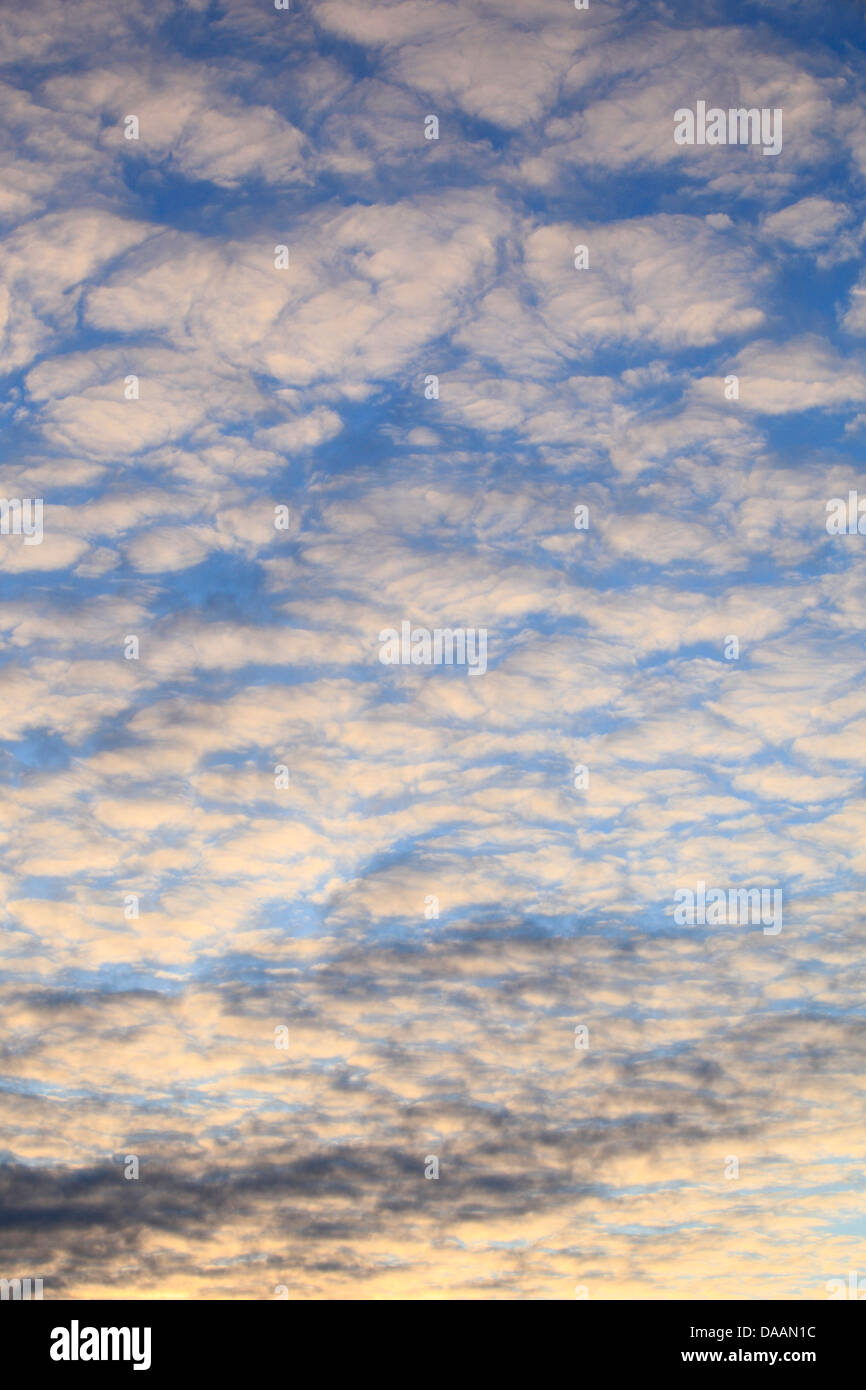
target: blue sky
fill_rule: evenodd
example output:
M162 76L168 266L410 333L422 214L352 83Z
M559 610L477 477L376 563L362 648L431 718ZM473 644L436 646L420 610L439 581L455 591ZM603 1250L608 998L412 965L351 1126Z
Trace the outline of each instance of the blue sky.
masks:
M864 536L828 533L827 502L866 489L866 283L861 258L866 135L862 6L801 4L457 3L130 3L83 2L0 11L0 348L3 497L44 500L42 542L0 534L3 885L3 1275L44 1277L46 1297L382 1298L820 1298L863 1257L861 909L866 748ZM675 111L697 104L782 111L783 149L675 144ZM487 631L487 669L382 664L379 633L402 625ZM782 890L785 923L773 936L752 920L678 927L674 893L697 885Z

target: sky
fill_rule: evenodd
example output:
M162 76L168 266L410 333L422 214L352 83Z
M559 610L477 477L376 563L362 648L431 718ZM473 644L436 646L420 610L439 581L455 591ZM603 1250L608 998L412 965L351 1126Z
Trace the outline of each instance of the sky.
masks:
M0 487L6 505L0 544L0 887L0 1277L42 1277L45 1299L538 1300L825 1299L829 1282L866 1269L862 890L866 868L866 536L857 531L858 497L866 503L866 278L862 266L866 125L863 3L570 0L293 0L287 11L266 0L0 0ZM774 112L782 145L676 142L678 110ZM484 632L485 663L386 663L383 633ZM675 910L712 893L764 890L776 914ZM851 528L832 528L827 504L853 493Z

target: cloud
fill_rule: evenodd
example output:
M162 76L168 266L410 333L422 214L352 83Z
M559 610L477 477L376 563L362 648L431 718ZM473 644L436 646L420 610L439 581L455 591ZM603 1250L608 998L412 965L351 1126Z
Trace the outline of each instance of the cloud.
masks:
M826 500L866 490L855 427L865 414L855 202L864 146L860 76L844 55L858 37L845 12L786 28L775 4L738 23L702 4L687 16L635 6L404 1L275 11L253 0L118 6L85 0L58 26L50 5L0 11L3 496L44 500L44 541L0 534L2 911L4 1272L40 1271L49 1297L305 1298L570 1299L580 1283L596 1298L815 1298L856 1259L862 1175L850 1097L862 1067L858 983L866 726L863 537L827 534ZM698 100L784 108L784 151L681 148L672 141L673 110ZM488 668L381 664L379 632L400 625L485 629ZM696 883L782 892L782 932L750 922L680 926L674 894Z
M781 344L766 341L749 344L729 363L731 372L739 377L739 399L741 408L769 414L780 414L817 409L843 409L862 401L866 395L866 375L862 364L855 355L845 357L818 335L806 335ZM703 377L695 383L695 394L705 399L718 398L720 381Z

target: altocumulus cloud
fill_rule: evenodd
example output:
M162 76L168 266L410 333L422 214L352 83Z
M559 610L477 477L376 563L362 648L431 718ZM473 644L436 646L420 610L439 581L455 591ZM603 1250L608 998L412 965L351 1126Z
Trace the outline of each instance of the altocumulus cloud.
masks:
M865 493L866 293L860 260L866 138L858 6L753 5L748 23L709 4L415 3L76 3L0 9L0 361L4 442L0 547L3 1101L3 1275L41 1275L47 1297L362 1297L591 1298L825 1297L826 1280L857 1266L863 1144L851 1104L864 1064L856 974L863 941L866 536L828 532L827 501ZM784 110L783 148L677 145L673 112L696 104ZM401 624L486 633L487 671L474 681L463 665L381 664L378 634ZM677 923L674 893L699 887L782 890L785 926L776 936L747 921ZM40 498L42 541L22 533L12 502Z

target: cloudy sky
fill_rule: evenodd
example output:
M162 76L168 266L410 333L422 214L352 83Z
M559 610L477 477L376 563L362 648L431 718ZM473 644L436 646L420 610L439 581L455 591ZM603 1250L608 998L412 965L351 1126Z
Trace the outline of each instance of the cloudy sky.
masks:
M866 536L827 533L827 500L866 490L866 276L861 269L866 136L863 4L853 3L572 0L295 0L286 12L267 0L5 0L0 9L0 328L3 497L44 501L44 536L0 535L2 882L2 1276L43 1276L46 1298L531 1299L826 1298L826 1281L866 1267L862 889L866 867ZM485 629L488 668L381 664L379 632L402 625ZM783 111L783 147L676 144L674 112L697 104ZM677 924L674 894L698 884L782 892L782 931L747 922Z

